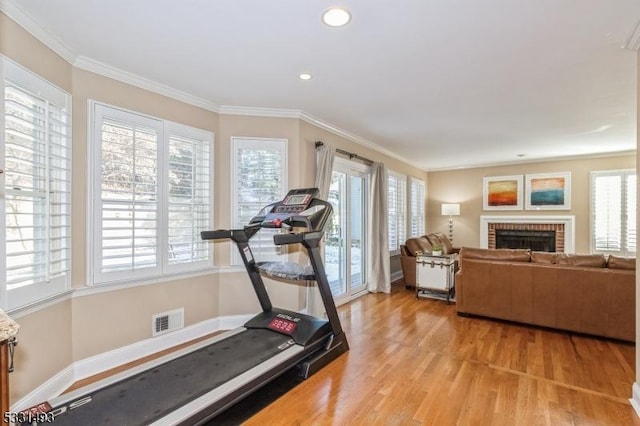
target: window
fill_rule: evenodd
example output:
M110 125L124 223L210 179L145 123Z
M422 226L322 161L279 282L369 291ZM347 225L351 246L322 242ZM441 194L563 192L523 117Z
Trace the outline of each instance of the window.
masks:
M425 194L426 194L424 181L411 177L410 180L410 237L418 237L425 234L425 212L424 208L425 202Z
M66 290L69 286L70 277L71 169L71 96L46 81L6 59L0 57L0 74L4 89L2 101L3 113L0 119L4 131L0 133L0 167L5 171L0 177L0 210L4 216L0 222L2 242L0 252L0 268L4 278L0 287L0 305L8 310L36 302Z
M389 248L391 255L399 254L400 245L404 244L406 237L407 224L406 219L406 212L407 208L406 201L406 176L390 171L388 173L388 217L389 239Z
M283 199L287 191L287 141L282 139L266 139L233 137L232 142L232 168L233 177L232 200L232 228L243 228L264 206ZM273 236L276 230L263 229L251 239L250 244L253 255L260 260L274 260L281 254L283 249L274 245ZM241 260L234 245L232 259L233 264L241 264Z
M636 256L636 173L632 170L617 171L591 172L592 206L592 251L625 256Z
M92 232L93 283L123 282L136 278L150 279L172 274L200 270L212 266L212 253L210 244L200 238L200 232L212 228L212 155L213 135L208 132L94 103L93 152L93 167L89 170L93 181Z

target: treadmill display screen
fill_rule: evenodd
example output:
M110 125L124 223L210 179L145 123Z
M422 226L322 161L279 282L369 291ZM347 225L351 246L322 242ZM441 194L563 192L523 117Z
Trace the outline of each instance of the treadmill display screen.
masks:
M286 198L283 203L285 205L307 205L311 198L312 197L308 194L302 194L298 195L292 195Z
M270 329L287 334L290 334L294 332L297 326L297 323L284 319L278 317L274 317L271 321L268 326Z

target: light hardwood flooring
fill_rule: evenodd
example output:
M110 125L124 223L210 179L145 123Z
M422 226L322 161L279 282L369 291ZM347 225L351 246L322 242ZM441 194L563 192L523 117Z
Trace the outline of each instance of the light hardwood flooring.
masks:
M589 425L640 425L640 421L628 401L634 380L635 345L631 344L484 319L456 316L455 305L432 299L416 299L413 292L396 285L391 295L370 294L339 308L340 317L350 342L351 350L250 418L246 425Z
M416 299L414 292L395 284L391 295L370 294L338 308L351 350L249 418L246 425L529 425L590 425L605 426L640 425L640 421L629 402L634 377L635 345L626 343L479 318L457 317L454 304L432 299ZM75 385L81 385L101 377L94 377Z

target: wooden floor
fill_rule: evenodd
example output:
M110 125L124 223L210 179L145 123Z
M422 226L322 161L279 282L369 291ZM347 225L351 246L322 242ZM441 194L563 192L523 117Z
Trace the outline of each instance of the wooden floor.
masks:
M640 426L640 422L629 402L634 377L635 345L631 344L484 319L457 316L454 304L432 299L416 300L414 292L405 289L403 285L394 285L392 295L370 294L339 308L339 314L351 347L349 351L311 377L286 392L261 410L246 410L255 413L245 421L245 425L472 425L554 425ZM74 388L138 364L135 362L76 383ZM210 424L219 425L215 418Z
M416 300L414 293L395 285L392 295L370 294L338 309L351 346L350 351L251 417L246 425L585 425L640 425L640 421L628 401L634 380L635 345L483 319L456 316L455 305L432 299Z

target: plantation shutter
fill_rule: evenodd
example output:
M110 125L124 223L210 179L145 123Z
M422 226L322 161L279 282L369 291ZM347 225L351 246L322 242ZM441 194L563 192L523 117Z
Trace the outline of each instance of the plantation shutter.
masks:
M233 138L233 163L234 181L233 208L234 228L241 228L249 223L252 218L257 215L262 208L274 202L282 200L286 193L286 141L273 139L255 139ZM262 229L250 241L250 247L255 257L261 260L274 260L284 251L273 244L273 236L278 230ZM236 254L237 249L233 246L233 263L237 264L241 263L240 257Z
M612 172L592 172L592 243L594 251L623 255L634 255L636 248L636 173L625 171L614 171Z
M93 171L94 226L92 237L93 283L125 282L140 278L150 279L182 272L200 271L212 267L212 245L201 239L201 232L212 228L212 158L213 136L210 132L94 103Z
M637 194L636 189L636 174L629 173L626 177L626 194L625 201L626 199L625 211L626 215L625 226L626 248L627 255L635 255L636 251L636 237L637 233L636 218L636 198Z
M425 234L425 224L424 220L425 214L424 208L425 196L425 186L422 180L411 178L410 189L410 212L411 220L410 227L411 237L418 237Z
M161 130L157 121L122 111L116 111L97 104L96 109L99 116L100 147L101 153L97 167L101 167L98 192L99 207L97 211L100 221L98 225L101 232L95 242L98 264L96 282L102 282L120 278L145 276L157 273L160 267L158 252L159 238L158 232L160 216L158 195L158 142L160 138Z
M388 178L388 205L389 251L397 251L406 239L406 230L407 226L406 219L406 177L389 171Z
M201 238L200 233L210 228L210 215L211 195L210 178L211 159L210 147L207 141L199 139L175 135L171 135L169 139L169 177L168 222L168 265L192 264L207 261L209 256L209 244Z
M4 178L4 264L6 288L2 290L6 298L3 304L10 309L36 301L67 289L70 271L71 131L70 96L34 75L5 60L4 64L4 143L0 149L3 160Z

